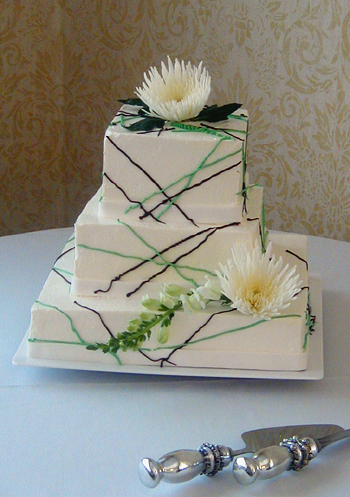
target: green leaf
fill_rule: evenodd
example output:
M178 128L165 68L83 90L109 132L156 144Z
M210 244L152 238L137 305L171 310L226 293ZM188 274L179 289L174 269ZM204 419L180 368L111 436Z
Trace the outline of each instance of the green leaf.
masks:
M215 104L211 106L205 108L195 117L189 120L194 121L199 121L201 120L209 122L216 122L226 120L228 116L240 108L242 104L233 103L229 103L231 104L226 104L222 106L218 106Z
M150 117L149 114L150 110L149 106L148 106L144 104L144 105L140 110L139 108L138 115L139 115L143 117Z
M154 129L160 129L164 126L165 120L159 118L151 117L143 117L138 121L134 123L129 126L125 126L125 124L123 127L131 131L151 131Z
M98 348L96 345L91 344L91 345L86 346L86 349L89 350L95 351L99 349Z
M118 101L125 104L129 105L133 105L138 106L145 107L145 105L141 99L137 98L128 98L126 99L119 99Z
M169 327L171 322L171 318L170 320L169 317L166 317L161 323L161 327Z

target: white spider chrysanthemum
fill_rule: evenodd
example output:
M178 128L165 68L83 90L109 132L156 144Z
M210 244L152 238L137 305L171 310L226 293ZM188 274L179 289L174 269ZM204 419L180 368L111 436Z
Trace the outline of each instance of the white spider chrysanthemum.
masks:
M287 308L300 290L301 282L299 275L295 274L296 266L290 269L288 264L284 266L282 256L277 261L275 256L271 255L272 247L270 242L265 253L261 253L261 248L256 244L252 252L247 251L243 244L235 244L232 250L232 259L228 260L226 265L219 264L221 272L217 271L223 294L232 301L232 307L237 309L244 314L251 314L266 320L279 315L282 310Z
M148 106L150 110L149 114L166 120L179 122L191 118L196 117L206 104L210 93L211 79L206 69L202 67L202 61L197 68L189 62L185 65L184 61L179 62L176 58L174 65L168 55L168 69L162 61L161 66L161 75L154 66L149 69L148 74L144 73L144 81L142 87L138 87L135 92L140 99Z

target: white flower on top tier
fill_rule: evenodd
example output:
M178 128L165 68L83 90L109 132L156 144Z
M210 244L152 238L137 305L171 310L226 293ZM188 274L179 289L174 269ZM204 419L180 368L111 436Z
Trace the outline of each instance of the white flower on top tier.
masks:
M202 67L202 61L197 68L189 62L185 65L184 61L179 62L176 58L174 65L168 56L168 69L162 61L161 68L161 73L160 75L155 67L151 67L147 73L144 73L144 81L142 87L138 87L135 92L138 96L150 109L149 115L161 118L168 121L175 121L177 122L196 117L206 104L210 93L211 79L206 69Z
M223 294L232 301L231 307L236 308L244 314L251 314L257 317L268 320L275 316L280 315L280 311L287 308L300 290L301 282L299 275L295 275L296 266L290 269L288 264L283 267L283 260L281 256L277 261L275 256L271 255L272 247L270 242L265 253L261 253L261 248L256 244L252 252L247 251L243 244L235 244L232 250L232 259L227 260L227 265L219 264L221 272L217 272L220 281Z

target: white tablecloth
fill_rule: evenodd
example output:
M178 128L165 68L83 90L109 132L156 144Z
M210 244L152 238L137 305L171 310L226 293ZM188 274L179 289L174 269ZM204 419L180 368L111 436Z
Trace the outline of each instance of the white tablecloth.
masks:
M215 496L242 496L349 495L350 481L350 441L344 441L327 448L302 472L289 472L279 478L244 487L238 486L228 468L214 478L201 476L190 482L178 485L161 484L154 490L145 488L138 479L137 470L139 461L143 456L158 458L167 452L181 448L196 448L204 442L229 445L234 448L244 447L239 434L250 429L289 424L332 423L350 428L350 243L310 237L310 271L321 273L323 285L325 376L321 381L213 379L137 375L18 367L12 365L12 359L28 327L31 305L38 295L52 264L72 230L62 229L0 238L0 495L6 497L61 497Z

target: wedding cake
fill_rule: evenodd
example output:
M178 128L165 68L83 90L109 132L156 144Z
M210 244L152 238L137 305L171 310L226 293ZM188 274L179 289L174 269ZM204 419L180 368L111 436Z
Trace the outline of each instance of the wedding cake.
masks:
M262 186L249 183L247 164L248 113L238 104L206 106L210 91L210 77L201 64L197 67L168 59L168 66L162 64L160 74L154 67L149 70L142 87L136 89L137 98L126 100L106 131L104 142L103 179L101 187L77 219L74 232L56 261L39 297L33 306L28 345L28 355L33 358L142 366L279 370L305 370L308 362L308 339L314 320L310 311L306 236L282 233L269 234L266 229Z

